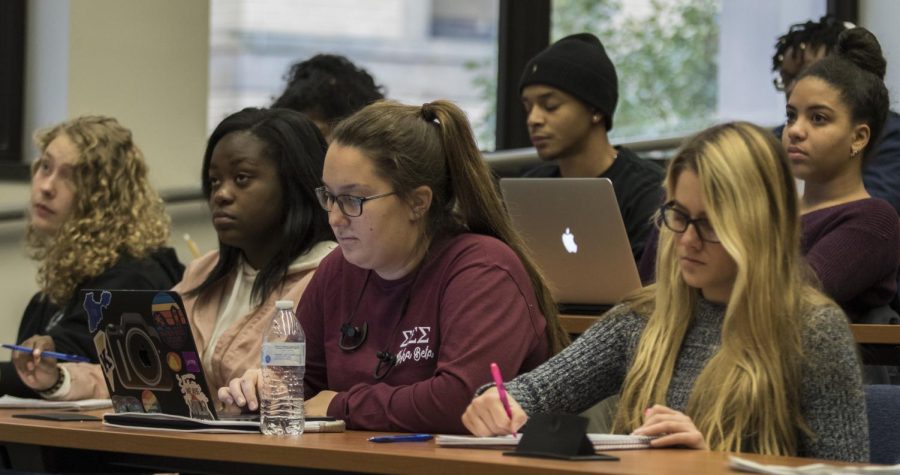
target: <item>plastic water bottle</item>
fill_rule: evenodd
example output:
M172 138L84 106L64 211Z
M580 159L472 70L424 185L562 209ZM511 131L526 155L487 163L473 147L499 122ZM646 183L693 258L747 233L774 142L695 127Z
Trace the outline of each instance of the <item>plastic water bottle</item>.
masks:
M294 303L290 300L278 300L276 304L276 312L264 337L261 354L261 380L259 384L261 432L267 435L281 435L298 436L303 433L304 419L303 385L305 366L305 335L293 311Z

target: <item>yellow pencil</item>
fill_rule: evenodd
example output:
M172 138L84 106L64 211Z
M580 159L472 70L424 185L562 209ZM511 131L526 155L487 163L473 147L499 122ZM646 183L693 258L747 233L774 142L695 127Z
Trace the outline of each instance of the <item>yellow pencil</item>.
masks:
M200 251L197 245L191 238L189 234L186 233L182 236L187 245L194 259L195 258L199 258L201 255Z

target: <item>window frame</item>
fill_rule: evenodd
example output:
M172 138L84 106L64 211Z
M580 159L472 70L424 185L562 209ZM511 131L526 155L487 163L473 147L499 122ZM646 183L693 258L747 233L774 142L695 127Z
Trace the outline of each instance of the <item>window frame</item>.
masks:
M25 46L26 0L0 0L0 64L4 65L0 69L0 180L25 181L29 179L29 168L22 156L22 145L24 102Z
M549 45L551 22L551 0L500 0L499 7L498 44L495 150L531 147L525 123L525 115L520 100L518 88L520 73L531 58ZM2 0L0 4L0 62L3 66L0 70L0 180L26 181L29 177L29 168L22 156L24 82L25 66L27 0ZM846 21L857 23L859 15L859 0L827 0L827 13Z

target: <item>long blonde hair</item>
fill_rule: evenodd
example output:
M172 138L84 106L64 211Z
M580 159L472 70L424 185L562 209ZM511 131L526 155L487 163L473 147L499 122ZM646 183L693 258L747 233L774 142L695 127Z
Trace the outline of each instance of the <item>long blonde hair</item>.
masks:
M26 243L30 256L40 262L37 280L43 294L57 305L65 305L73 295L78 284L103 272L115 264L123 253L140 259L164 245L168 238L170 221L162 201L149 182L143 154L133 142L131 131L118 123L114 118L99 116L81 116L35 134L35 142L42 154L55 138L65 134L79 150L73 176L75 194L72 213L53 236L45 236L35 230L29 221L26 231ZM32 166L32 175L36 172L42 159L38 158Z
M530 277L541 311L547 322L546 331L551 350L556 354L570 342L559 320L556 304L537 265L533 261L525 244L513 227L491 174L475 143L469 123L463 111L450 101L438 100L419 107L384 101L371 104L339 124L332 133L332 142L362 149L372 158L379 173L391 182L398 194L405 199L417 186L426 185L432 189L433 200L426 217L425 234L431 239L468 231L491 236L505 242L518 256Z
M747 451L765 454L796 455L798 448L797 428L809 431L800 411L802 313L830 301L810 285L808 270L799 252L800 232L796 188L784 150L771 133L752 124L736 122L711 127L689 140L669 165L666 181L667 195L671 201L680 174L686 170L694 171L700 180L707 216L724 248L737 265L737 274L721 328L721 345L695 381L686 410L712 450ZM700 295L699 290L689 287L682 278L673 232L661 226L657 265L657 284L646 288L631 299L632 307L649 316L622 388L613 430L627 432L641 425L643 409L658 403L664 405L680 347L692 320Z

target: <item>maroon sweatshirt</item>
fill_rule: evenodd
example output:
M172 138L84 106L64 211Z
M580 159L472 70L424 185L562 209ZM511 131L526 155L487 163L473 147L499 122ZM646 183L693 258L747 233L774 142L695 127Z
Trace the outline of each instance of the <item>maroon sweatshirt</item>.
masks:
M415 432L465 433L460 417L479 386L491 381L490 362L497 362L507 380L536 367L550 356L544 321L527 273L514 252L500 240L476 234L463 234L433 244L420 268L395 281L382 280L376 273L347 263L339 247L322 261L299 304L298 317L307 337L305 392L307 399L324 389L338 391L328 409L328 415L346 420L349 429ZM351 326L368 325L368 337L358 349L347 351L340 349L341 327L352 315ZM373 376L381 350L397 356L397 365L380 381Z

